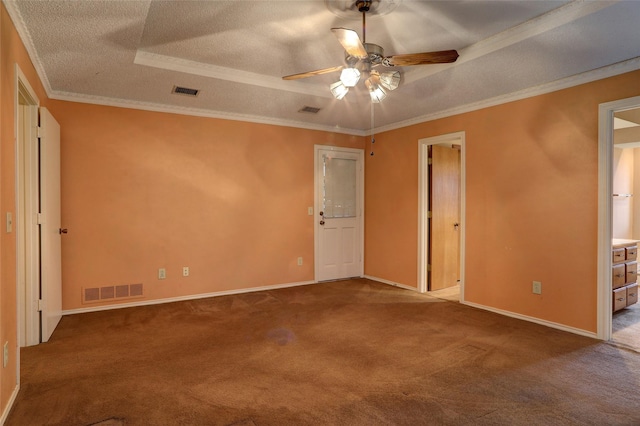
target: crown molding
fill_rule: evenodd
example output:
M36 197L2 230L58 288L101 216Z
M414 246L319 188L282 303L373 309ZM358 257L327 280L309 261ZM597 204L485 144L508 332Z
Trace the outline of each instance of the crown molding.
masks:
M565 78L541 85L536 86L484 100L420 116L388 125L375 128L375 133L379 133L406 127L477 110L545 94L618 75L634 71L640 69L640 56L629 60L623 61L615 64Z
M81 103L158 112L228 120L297 128L344 134L355 136L366 136L367 131L362 130L315 124L292 120L276 119L268 117L245 114L234 113L196 108L172 106L156 103L112 98L68 92L56 91L49 96L50 99Z
M50 97L52 90L50 83L45 72L44 67L37 54L33 40L29 32L27 31L25 22L17 8L17 0L2 0L9 15L24 46L48 97Z
M380 133L440 119L549 93L640 69L640 56L632 59L541 85L510 93L474 103L467 104L383 126L374 128L373 133ZM256 123L338 133L356 136L368 136L372 133L370 129L353 129L307 123L302 121L275 119L268 117L208 110L196 108L169 106L162 104L111 98L57 91L48 96L52 99L74 102L169 113Z

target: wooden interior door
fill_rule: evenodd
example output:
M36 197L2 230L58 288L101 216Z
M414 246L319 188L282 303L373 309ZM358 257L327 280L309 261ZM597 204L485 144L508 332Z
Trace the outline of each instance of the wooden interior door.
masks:
M460 276L460 178L461 171L460 160L460 147L456 145L432 145L429 150L430 166L430 179L429 201L431 216L429 223L429 236L430 242L429 253L428 290L433 291L454 286L459 282Z

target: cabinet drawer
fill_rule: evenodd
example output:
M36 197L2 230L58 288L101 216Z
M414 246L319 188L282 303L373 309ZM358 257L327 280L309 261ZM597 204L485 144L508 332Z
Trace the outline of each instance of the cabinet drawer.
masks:
M637 281L637 262L633 261L635 262L628 262L624 265L626 265L626 282L627 284L634 283Z
M637 246L632 246L634 247L627 247L625 250L625 256L626 260L633 260L637 259Z
M625 248L615 248L613 249L612 250L612 261L614 264L620 262L624 261L626 258L626 252Z
M613 312L623 309L627 306L627 289L624 287L619 289L613 290Z
M624 285L626 281L626 273L625 264L620 264L612 266L612 288L615 289L620 287Z
M627 292L626 299L626 305L628 306L637 303L638 299L638 284L633 284L626 287Z

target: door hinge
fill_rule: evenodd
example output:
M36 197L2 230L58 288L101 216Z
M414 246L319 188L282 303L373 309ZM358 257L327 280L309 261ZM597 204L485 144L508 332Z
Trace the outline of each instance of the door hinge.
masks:
M431 264L428 264L427 267L427 271L430 272L431 270Z
M38 302L38 311L41 312L44 310L45 303L43 299L39 299Z
M432 165L433 161L433 160L430 156L428 159L428 165Z
M427 214L427 218L430 219L432 218L432 211L428 211Z
M37 213L36 222L39 225L43 224L44 222L43 214L41 213Z
M38 138L41 138L42 136L42 127L38 126L36 128L36 133Z

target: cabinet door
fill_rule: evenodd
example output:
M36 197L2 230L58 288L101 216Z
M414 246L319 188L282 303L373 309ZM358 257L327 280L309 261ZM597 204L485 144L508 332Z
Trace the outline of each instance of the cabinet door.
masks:
M617 289L613 291L613 312L623 309L627 306L627 290L624 286L623 288Z
M637 303L638 299L638 284L633 284L626 287L627 294L626 303L627 306Z
M620 287L624 285L626 280L626 273L625 264L613 265L612 270L613 275L612 278L612 288L615 289Z
M614 264L617 263L624 261L626 257L625 248L616 248L612 249L612 261Z
M634 262L628 262L624 265L626 265L626 284L636 283L637 279L637 262L633 261Z

